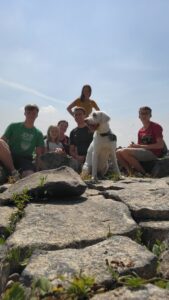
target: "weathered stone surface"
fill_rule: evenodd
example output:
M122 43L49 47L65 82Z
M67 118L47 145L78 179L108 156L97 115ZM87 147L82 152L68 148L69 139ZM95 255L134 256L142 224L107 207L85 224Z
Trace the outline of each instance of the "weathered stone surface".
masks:
M77 173L79 170L79 165L78 161L67 155L63 155L53 152L49 152L51 153L46 153L42 155L41 155L39 163L40 163L40 169L42 170L46 170L58 168L62 166L67 166L73 168Z
M85 183L87 184L88 188L92 189L96 189L100 191L111 190L120 190L126 187L122 184L124 183L123 181L119 181L115 182L112 180L99 180L95 182L95 181L90 180L86 180ZM127 178L126 180L123 180L128 182Z
M125 287L119 288L112 291L107 292L103 294L98 294L93 297L92 296L92 300L157 300L162 299L160 300L165 300L169 299L169 291L158 287L151 284L147 284L141 288L134 290L133 288L132 290Z
M160 263L158 268L158 272L162 275L163 278L168 279L169 279L169 250L168 250L164 252L163 252L160 257Z
M88 197L98 195L100 195L100 192L98 190L94 189L86 189L85 193L83 195L84 197Z
M14 212L16 212L17 209L12 207L0 206L0 233L2 236L5 232L10 223L10 218Z
M36 199L36 201L40 198L51 198L55 199L56 198L60 198L68 196L79 196L85 192L86 188L86 184L82 180L80 176L71 168L67 167L59 167L61 168L50 170L46 170L35 173L18 181L14 184L9 187L10 188L0 195L0 204L4 204L11 200L14 193L21 194L25 188L27 188L31 196Z
M16 229L13 235L8 239L7 244L14 247L35 247L43 249L58 249L68 247L80 247L87 245L106 239L108 234L117 234L130 236L134 236L138 227L134 220L132 219L129 211L126 205L122 203L114 201L110 199L106 199L102 196L97 195L88 198L88 200L83 199L75 200L55 201L55 204L29 204L25 210L25 215L17 225Z
M159 179L160 180L154 179L149 180L143 179L138 179L126 184L125 181L121 182L120 186L126 187L115 192L111 190L103 193L108 197L115 199L115 193L119 199L116 198L116 200L124 202L130 209L132 214L137 221L149 219L154 220L169 220L169 186L167 183L167 181ZM119 187L119 183L113 183L113 186L116 185Z
M0 295L1 293L4 289L6 285L8 278L8 277L10 273L10 265L6 260L5 262L6 254L6 247L2 245L0 245Z
M121 274L129 274L133 272L148 279L156 274L156 266L157 260L155 256L144 247L131 240L130 238L121 236L113 236L113 237L89 247L82 249L67 249L55 251L35 253L31 258L31 259L27 266L22 273L22 277L23 281L27 282L32 278L37 278L43 276L47 277L55 284L60 282L59 276L64 276L64 278L70 280L73 276L77 275L81 272L86 275L95 278L96 283L111 287L113 283L111 272L108 268L106 262L107 261L111 264L112 260L117 267L123 262L123 267L118 267L118 272ZM62 284L66 284L65 280Z
M107 272L105 259L108 259L110 265L114 266L122 264L124 267L119 270L121 274L129 272L135 271L142 277L154 277L157 258L153 254L143 247L123 236L129 236L133 238L137 229L141 226L143 230L143 240L147 245L152 245L156 239L163 241L169 240L168 236L169 210L169 177L160 179L144 178L135 178L131 177L115 182L111 180L100 181L96 183L90 182L86 182L88 188L84 187L83 195L70 197L69 194L63 198L52 187L52 197L44 198L46 189L42 189L46 183L48 178L47 172L52 178L52 182L55 183L58 171L51 170L38 173L38 178L33 177L28 177L11 186L8 191L1 191L0 197L5 203L9 203L4 196L10 192L10 196L14 193L16 186L20 194L23 190L23 187L29 187L36 203L31 203L26 206L24 217L18 222L14 233L6 240L6 246L13 247L19 247L23 250L28 247L33 247L37 248L32 257L30 262L23 273L22 277L25 281L33 277L42 276L46 276L51 279L56 284L59 282L53 277L63 274L69 278L75 274L79 275L81 269L87 275L95 277L98 283L102 283L109 286L112 284L110 273ZM121 289L119 294L115 295L116 298L109 298L111 294L118 291L118 289L105 294L106 300L113 299L156 299L154 295L158 295L157 299L165 299L169 298L165 290L155 291L151 287L151 292L146 286L140 294L138 293L143 289L121 292L127 289ZM12 267L5 263L4 255L2 255L0 271L0 290L4 287ZM13 207L0 206L0 226L6 228L9 221L8 214L11 215ZM161 257L160 269L161 276L169 279L168 265L169 257L167 251ZM76 190L73 178L72 173L66 171L63 175L64 184L73 179L73 191ZM130 215L130 210L136 221L140 222L138 226ZM39 187L38 194L35 190L34 184ZM107 236L113 235L117 235L107 240ZM6 214L4 208L11 211ZM97 299L104 295L96 295ZM12 272L18 272L13 267ZM84 185L80 178L80 184ZM66 166L62 170L67 170ZM75 172L71 169L74 175ZM48 188L51 189L49 184Z
M139 224L143 231L142 237L143 243L151 247L157 240L161 241L161 242L169 238L169 221L146 221L148 222L143 222L139 223Z
M0 193L2 193L6 190L12 185L8 183L4 183L6 184L0 185Z

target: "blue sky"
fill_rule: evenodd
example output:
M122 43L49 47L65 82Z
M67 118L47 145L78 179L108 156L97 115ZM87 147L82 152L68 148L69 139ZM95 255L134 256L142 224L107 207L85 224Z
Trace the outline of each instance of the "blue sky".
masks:
M132 140L136 141L137 132L141 125L138 116L138 107L145 105L151 106L153 113L152 120L162 124L164 131L164 138L169 146L169 17L169 0L163 0L28 0L0 0L0 76L1 136L9 123L24 120L23 107L28 103L37 103L40 108L40 113L35 125L45 133L49 125L57 123L61 119L67 119L69 123L69 131L76 125L73 119L66 110L67 105L80 95L82 86L89 83L92 87L92 99L96 100L101 109L108 113L111 118L111 128L118 138L118 145L125 146Z

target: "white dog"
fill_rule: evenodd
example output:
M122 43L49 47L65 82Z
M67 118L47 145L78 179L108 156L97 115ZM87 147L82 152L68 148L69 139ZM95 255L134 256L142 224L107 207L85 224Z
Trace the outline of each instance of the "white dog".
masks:
M104 176L108 170L109 165L108 163L111 159L113 166L114 171L120 178L120 171L117 163L116 154L116 136L112 133L110 129L109 124L110 117L105 113L101 111L97 111L92 113L89 117L85 119L86 123L90 126L94 128L95 131L93 136L93 140L88 149L86 159L82 169L82 177L88 174L92 174L92 179L96 180L98 174Z

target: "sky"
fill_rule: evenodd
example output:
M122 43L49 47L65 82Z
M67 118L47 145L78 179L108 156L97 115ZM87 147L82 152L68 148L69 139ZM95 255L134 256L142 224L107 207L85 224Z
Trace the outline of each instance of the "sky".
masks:
M169 17L169 0L31 0L0 0L0 108L1 121L0 126L0 135L2 135L7 126L11 123L24 121L24 106L29 103L36 103L40 108L40 112L35 124L45 135L49 126L56 123L61 119L66 119L69 123L67 134L77 125L65 108L74 100L80 96L83 85L90 84L92 88L92 99L96 101L102 111L106 112L111 118L110 125L112 130L117 136L117 146L126 146L132 141L137 141L137 131L142 126L137 114L140 106L150 106L152 110L152 121L162 124L164 137L169 147Z

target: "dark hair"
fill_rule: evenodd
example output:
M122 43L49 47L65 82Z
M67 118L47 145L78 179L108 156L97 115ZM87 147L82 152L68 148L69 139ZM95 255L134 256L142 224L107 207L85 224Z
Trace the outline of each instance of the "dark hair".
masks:
M26 105L24 109L26 110L24 111L28 110L32 110L36 109L38 113L39 111L39 107L35 104L29 104L27 105Z
M151 114L152 113L152 109L151 108L147 106L144 106L139 108L139 112L143 110L145 110L149 112Z
M63 122L67 124L68 127L68 124L69 126L68 121L64 120L60 120L57 125L59 125Z
M84 101L85 98L84 93L84 89L87 88L88 88L90 92L90 96L92 92L92 89L90 85L84 85L82 88L80 99L82 101Z

